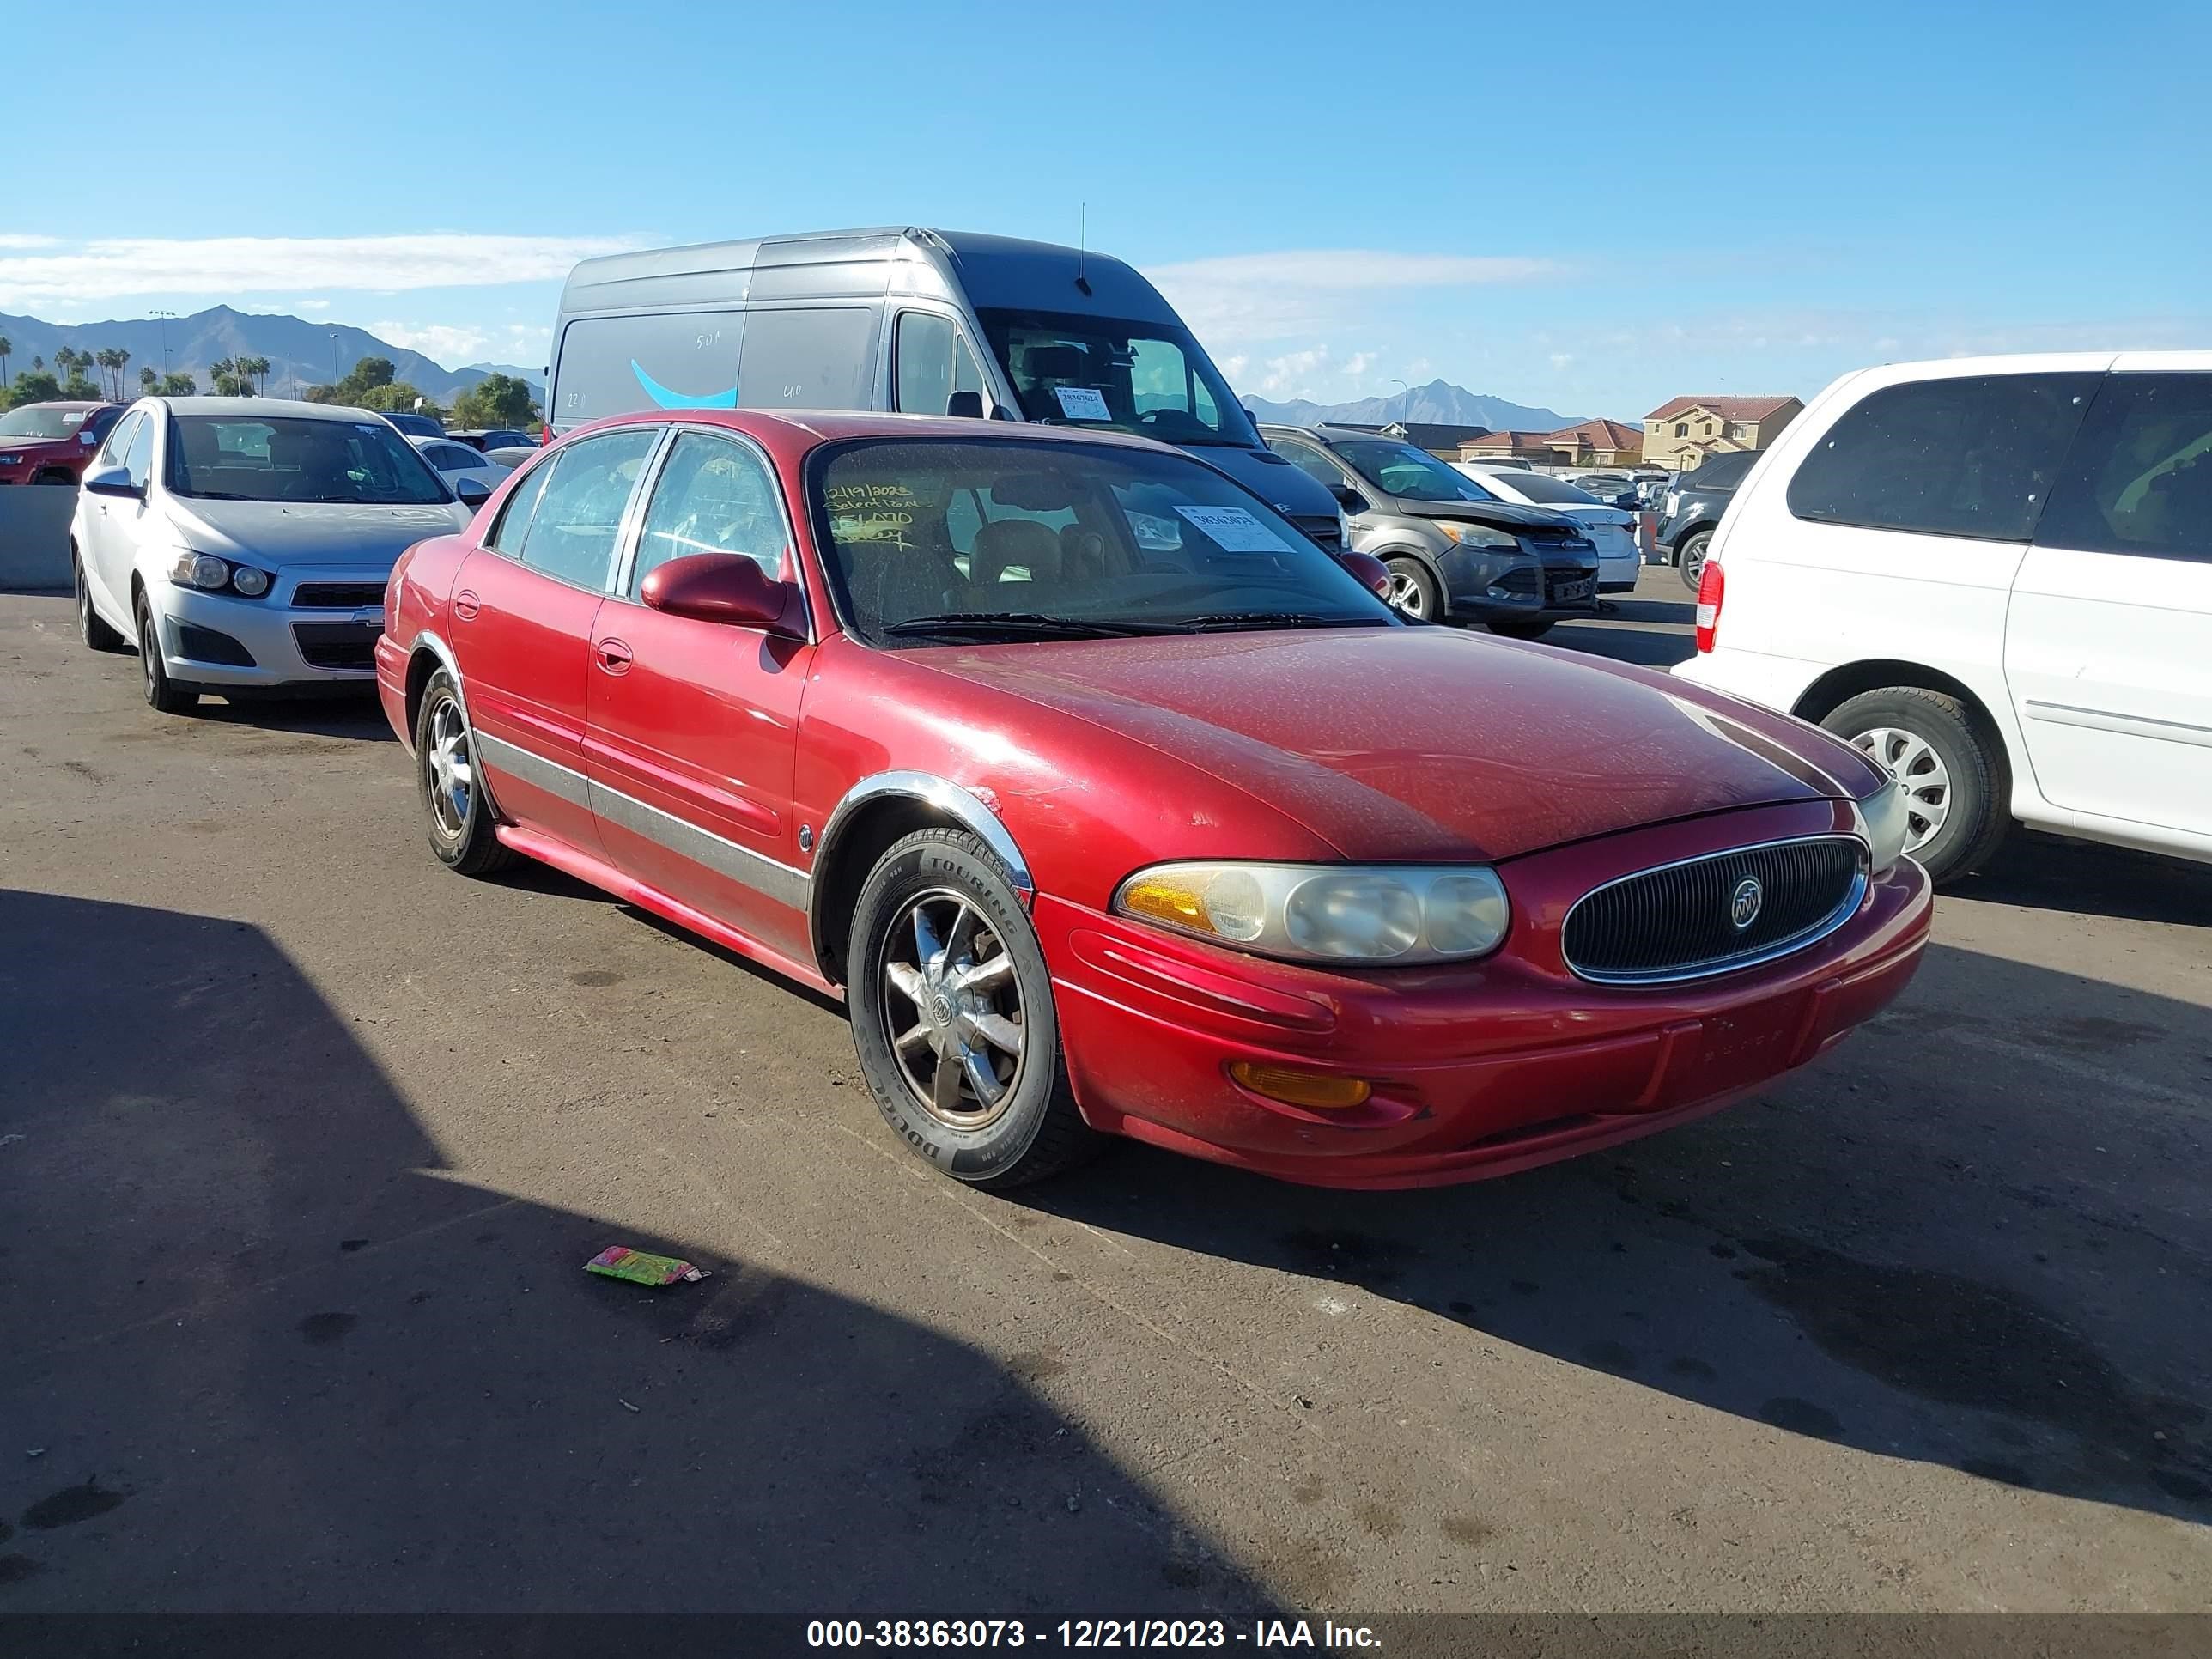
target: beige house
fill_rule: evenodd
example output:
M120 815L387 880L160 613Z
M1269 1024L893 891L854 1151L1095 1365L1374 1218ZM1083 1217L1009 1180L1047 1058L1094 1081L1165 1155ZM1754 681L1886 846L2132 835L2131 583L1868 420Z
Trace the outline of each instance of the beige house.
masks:
M1800 398L1787 397L1679 397L1645 416L1644 424L1643 459L1677 471L1693 469L1709 455L1763 449L1804 409Z
M1517 460L1540 466L1588 467L1632 465L1640 459L1640 435L1635 427L1599 417L1550 433L1515 430L1492 432L1459 444L1457 459L1468 462Z
M1493 431L1459 444L1458 459L1467 462L1520 460L1536 465L1550 465L1556 458L1549 444L1550 434L1516 430Z

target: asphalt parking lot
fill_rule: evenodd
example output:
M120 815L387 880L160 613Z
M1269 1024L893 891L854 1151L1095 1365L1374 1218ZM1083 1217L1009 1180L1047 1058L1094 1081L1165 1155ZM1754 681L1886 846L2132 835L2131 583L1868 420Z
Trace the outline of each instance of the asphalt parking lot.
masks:
M0 1610L710 1610L1073 1616L1258 1610L2165 1610L2212 1606L2212 1295L2205 1155L2212 1080L2212 869L2025 839L1941 908L1936 945L1907 998L1847 1045L1748 1104L1625 1150L1487 1184L1398 1195L1317 1194L1129 1147L1069 1179L1005 1198L959 1188L902 1153L864 1093L839 1012L544 869L473 884L440 870L423 847L409 764L371 705L149 712L128 658L84 652L66 598L0 595ZM1660 665L1687 653L1688 594L1656 570L1614 618L1556 631L1553 642ZM586 1276L581 1263L615 1242L687 1255L714 1276L659 1293Z

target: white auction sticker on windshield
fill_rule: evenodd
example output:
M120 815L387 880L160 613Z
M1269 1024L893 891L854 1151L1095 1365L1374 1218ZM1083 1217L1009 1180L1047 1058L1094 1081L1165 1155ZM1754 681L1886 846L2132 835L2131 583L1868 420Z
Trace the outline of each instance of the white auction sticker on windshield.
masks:
M1102 392L1096 388L1085 386L1058 386L1054 389L1064 416L1069 420L1109 422L1112 417Z
M1202 532L1226 552L1289 552L1289 545L1244 507L1176 505L1174 511Z

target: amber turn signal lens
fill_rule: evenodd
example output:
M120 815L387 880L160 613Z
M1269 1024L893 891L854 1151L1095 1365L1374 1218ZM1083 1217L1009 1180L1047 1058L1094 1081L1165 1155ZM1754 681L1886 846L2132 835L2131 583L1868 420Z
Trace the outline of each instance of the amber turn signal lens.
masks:
M1279 1066L1236 1061L1229 1068L1231 1077L1243 1086L1266 1097L1309 1109L1339 1110L1352 1109L1366 1103L1373 1091L1367 1079Z

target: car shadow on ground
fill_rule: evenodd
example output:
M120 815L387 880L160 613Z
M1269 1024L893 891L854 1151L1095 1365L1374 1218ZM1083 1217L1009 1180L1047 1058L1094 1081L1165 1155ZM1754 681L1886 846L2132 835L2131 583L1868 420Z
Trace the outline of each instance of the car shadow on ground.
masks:
M1671 617L1653 619L1670 625L1663 628L1628 626L1640 618L1625 614L1617 617L1559 623L1543 637L1543 643L1643 666L1666 669L1696 654L1693 638L1673 628ZM1631 603L1622 606L1623 611L1676 609Z
M357 696L341 697L290 698L258 697L233 702L206 695L189 717L218 725L245 726L280 732L368 742L397 742L373 688Z
M346 1021L260 930L228 919L0 890L0 1039L10 1079L0 1115L0 1609L9 1611L678 1611L1005 1617L1084 1607L1245 1617L1273 1608L1228 1556L1049 1405L1021 1368L902 1318L761 1267L711 1237L655 1237L621 1214L581 1214L458 1175ZM583 1261L612 1242L682 1255L712 1268L706 1281L657 1291L586 1275Z
M1504 1342L1607 1373L1752 1422L1880 1455L1948 1465L1992 1480L2212 1522L2212 1444L2201 1334L2212 1299L2212 1214L2202 1204L2203 1148L2212 1085L2212 1016L2198 1006L1938 945L1901 1004L1815 1065L1714 1118L1620 1148L1499 1181L1421 1191L1357 1194L1293 1187L1140 1148L1012 1198L1066 1218L1191 1250L1358 1286Z
M2118 919L2212 927L2212 866L2096 843L2034 834L2016 829L1997 857L1986 866L1947 890L1966 899L2070 914L2087 914Z

